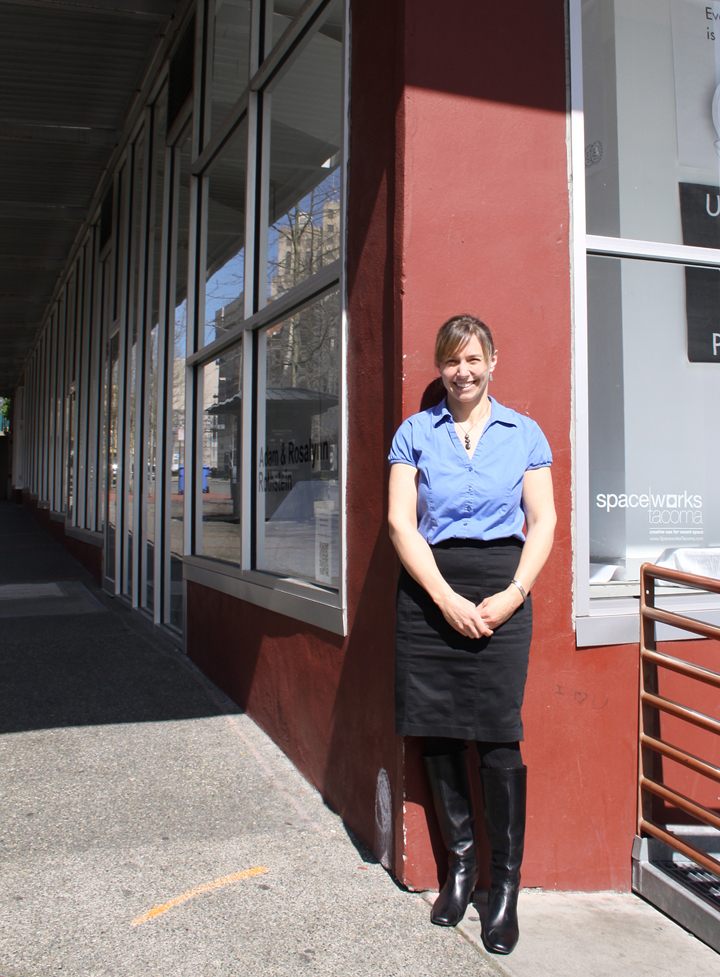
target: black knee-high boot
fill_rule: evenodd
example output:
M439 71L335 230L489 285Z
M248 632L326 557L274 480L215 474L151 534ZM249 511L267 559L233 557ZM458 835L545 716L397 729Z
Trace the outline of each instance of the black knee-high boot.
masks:
M466 749L453 754L423 757L431 786L436 810L444 842L449 854L447 879L432 909L431 920L437 925L454 926L461 921L473 894L478 876L478 865L474 839L474 815L466 761Z
M492 881L488 896L488 907L482 934L483 942L487 950L493 953L504 954L512 952L518 940L517 902L520 885L520 868L523 856L526 812L526 791L527 768L480 768L484 799L486 828L492 852L490 871Z

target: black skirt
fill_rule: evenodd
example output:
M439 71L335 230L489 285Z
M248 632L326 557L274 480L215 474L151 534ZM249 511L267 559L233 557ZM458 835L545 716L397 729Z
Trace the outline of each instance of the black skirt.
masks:
M495 742L510 742L523 739L521 712L527 673L532 627L532 608L530 596L492 636L474 639L461 635L450 626L425 590L403 568L398 585L396 640L396 729L400 735L439 736ZM452 539L432 547L439 571L453 589L476 604L507 587L516 573L523 544L519 539L509 538L490 541Z

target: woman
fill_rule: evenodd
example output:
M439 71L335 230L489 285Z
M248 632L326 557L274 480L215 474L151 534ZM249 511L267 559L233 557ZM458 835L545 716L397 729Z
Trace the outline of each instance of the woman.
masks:
M466 761L466 740L474 740L479 754L486 827L492 851L491 884L483 930L483 945L493 953L511 953L518 939L517 906L525 826L526 769L518 746L523 737L521 714L532 627L530 591L551 550L555 523L549 445L536 422L501 405L487 394L498 359L489 327L471 315L451 317L438 332L434 359L447 395L438 406L411 416L397 429L390 455L389 521L391 538L403 565L398 590L396 650L396 722L399 735L425 736L425 762L443 838L449 853L447 879L432 910L434 924L455 926L463 917L478 880L478 865L474 842L474 817Z

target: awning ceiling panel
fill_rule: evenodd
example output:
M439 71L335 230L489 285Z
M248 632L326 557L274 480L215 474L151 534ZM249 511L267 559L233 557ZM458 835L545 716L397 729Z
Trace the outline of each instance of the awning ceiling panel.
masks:
M27 356L32 347L57 282L105 170L117 146L131 106L181 4L180 0L70 0L62 3L51 0L0 0L0 395L11 394Z

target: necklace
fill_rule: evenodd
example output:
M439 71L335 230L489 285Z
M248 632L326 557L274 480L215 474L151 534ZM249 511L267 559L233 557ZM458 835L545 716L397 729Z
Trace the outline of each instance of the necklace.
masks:
M489 402L488 406L479 419L466 431L464 430L459 422L455 422L463 433L464 437L464 445L466 450L470 451L471 447L470 434L473 429L486 417L490 410L491 406L491 402Z

